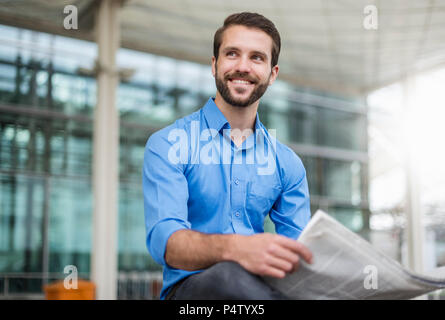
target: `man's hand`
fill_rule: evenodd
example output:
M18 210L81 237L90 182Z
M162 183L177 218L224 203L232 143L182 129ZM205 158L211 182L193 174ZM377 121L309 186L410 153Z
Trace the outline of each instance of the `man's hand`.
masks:
M267 233L262 233L249 236L237 236L232 242L233 246L228 258L237 262L247 270L258 275L282 278L287 274L297 270L301 257L308 263L312 263L313 256L309 249L301 243L286 237L280 235Z
M206 268L220 261L234 261L238 263L250 272L260 275L282 278L288 273L294 272L298 267L301 257L307 262L312 264L312 254L306 246L292 239L280 235L268 233L264 233L247 236L235 234L206 234L190 230L184 230L175 231L170 237L168 241L165 256L166 263L171 267L185 270L198 270Z

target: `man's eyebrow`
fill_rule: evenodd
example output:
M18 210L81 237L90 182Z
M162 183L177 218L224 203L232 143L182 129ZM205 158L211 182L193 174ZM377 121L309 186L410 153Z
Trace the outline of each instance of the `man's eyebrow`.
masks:
M223 48L222 52L227 53L225 52L236 51L240 51L240 49L236 47L230 46L232 47L229 47ZM268 57L268 56L265 52L256 50L251 52L253 54L260 55L264 57L266 60Z
M253 54L261 55L262 56L266 59L268 58L267 54L261 51L253 51Z
M227 47L222 50L223 52L234 51L238 51L240 50L236 47Z

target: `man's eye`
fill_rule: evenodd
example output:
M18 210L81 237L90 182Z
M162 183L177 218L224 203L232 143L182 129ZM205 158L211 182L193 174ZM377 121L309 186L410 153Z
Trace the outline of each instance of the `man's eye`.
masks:
M232 52L228 52L227 55L228 56L234 56L237 54L235 52L231 51Z
M259 61L263 61L264 60L262 56L256 55L255 54L252 58L255 60Z

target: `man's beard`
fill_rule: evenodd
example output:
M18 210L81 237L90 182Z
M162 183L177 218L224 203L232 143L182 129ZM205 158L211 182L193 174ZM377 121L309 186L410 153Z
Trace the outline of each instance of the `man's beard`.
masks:
M216 87L218 91L224 100L229 104L236 107L246 107L252 104L262 97L266 91L268 86L269 81L271 74L265 82L257 84L255 80L250 77L245 73L236 72L232 74L225 76L223 81L218 77L218 73L216 69L215 75L215 79ZM231 93L227 83L230 78L244 79L254 83L255 86L250 96L244 99L236 99Z

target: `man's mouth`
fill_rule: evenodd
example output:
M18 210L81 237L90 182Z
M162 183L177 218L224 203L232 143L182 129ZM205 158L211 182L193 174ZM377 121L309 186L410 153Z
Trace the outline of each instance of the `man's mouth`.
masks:
M255 83L246 79L230 78L229 77L229 81L233 83L233 84L244 85L251 85Z

